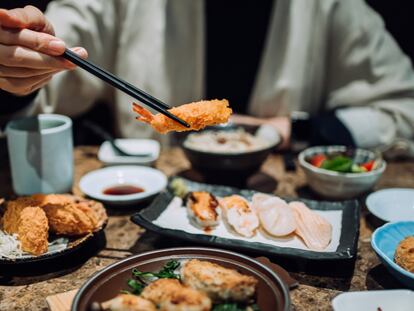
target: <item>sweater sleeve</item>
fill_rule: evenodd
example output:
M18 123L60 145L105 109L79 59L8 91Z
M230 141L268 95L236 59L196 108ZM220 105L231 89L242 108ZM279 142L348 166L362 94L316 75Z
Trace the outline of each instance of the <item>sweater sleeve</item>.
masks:
M361 0L337 1L332 14L327 76L327 93L328 109L336 111L335 115L350 132L357 146L385 150L391 149L396 142L404 140L410 145L414 136L414 73L409 59L402 52L395 41L385 29L383 22L379 16ZM411 152L412 148L407 148L407 153Z

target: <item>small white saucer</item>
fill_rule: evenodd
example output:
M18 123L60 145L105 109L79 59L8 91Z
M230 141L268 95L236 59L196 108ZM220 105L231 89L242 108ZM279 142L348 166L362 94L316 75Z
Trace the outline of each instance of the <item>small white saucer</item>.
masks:
M370 310L377 311L375 310L390 311L407 311L413 309L414 301L414 292L409 290L379 290L377 291L360 291L344 293L338 295L332 300L332 304L334 311L366 311Z
M375 192L369 195L366 200L366 205L369 211L378 218L387 222L406 221L414 220L414 189L404 188L389 188L391 189L386 189Z
M128 205L140 202L153 196L164 190L167 185L167 177L160 171L152 168L141 166L112 166L90 172L82 177L79 184L81 190L88 196L104 203L115 205ZM144 192L125 195L112 195L104 194L104 191L115 186L121 186L124 185L130 185L143 188Z
M160 149L160 144L156 140L146 139L116 139L115 141L118 146L127 152L136 153L149 154L149 156L142 157L126 156L122 156L118 154L112 147L110 143L106 141L101 145L98 153L98 159L106 165L124 165L131 164L146 165L150 166L159 157Z

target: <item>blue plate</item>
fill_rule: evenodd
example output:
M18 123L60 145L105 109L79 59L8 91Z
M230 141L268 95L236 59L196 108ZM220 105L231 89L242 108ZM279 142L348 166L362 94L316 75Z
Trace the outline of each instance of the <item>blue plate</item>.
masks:
M371 243L373 248L382 262L394 277L410 288L414 289L414 274L409 272L398 265L394 261L394 254L397 247L401 240L402 240L408 236L414 235L414 221L404 221L400 222L388 223L377 229L375 231L372 236Z

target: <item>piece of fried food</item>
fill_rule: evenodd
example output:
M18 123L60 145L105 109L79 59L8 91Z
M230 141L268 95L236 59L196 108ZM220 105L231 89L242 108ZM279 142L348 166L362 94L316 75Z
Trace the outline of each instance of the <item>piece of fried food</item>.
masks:
M150 301L138 296L129 294L121 294L116 297L108 301L101 303L101 305L104 310L119 311L157 311L156 306Z
M45 212L49 222L50 229L53 233L73 236L84 235L95 231L103 225L107 218L105 210L102 204L91 200L86 200L70 195L59 195L51 194L47 195L41 194L37 194L32 196L40 207L42 207Z
M400 242L396 249L394 257L395 262L404 269L412 273L414 273L414 236L408 236Z
M149 124L157 131L162 134L172 131L183 132L181 131L200 130L208 126L224 123L228 121L232 111L227 100L219 100L215 100L194 102L169 109L171 113L185 121L190 125L190 129L169 118L162 114L157 114L153 115L151 112L135 103L133 105L133 111L140 115L137 119Z
M48 221L45 212L39 207L25 207L20 214L20 219L18 227L18 237L21 243L21 247L23 251L27 252L34 255L39 255L47 252L48 248L48 229L49 231Z
M205 294L201 292L183 285L177 279L158 279L145 287L141 294L142 297L151 301L158 306L160 311L209 311L212 307L212 303L209 297Z
M230 300L238 302L249 302L255 296L258 280L251 276L244 275L235 270L226 268L214 263L206 261L201 261L193 258L185 263L181 271L181 279L184 284L190 287L205 293L216 303Z
M37 206L37 201L30 197L21 197L17 199L7 202L6 209L2 219L2 223L4 231L10 234L18 234L18 227L20 220L20 216L23 209L30 206Z

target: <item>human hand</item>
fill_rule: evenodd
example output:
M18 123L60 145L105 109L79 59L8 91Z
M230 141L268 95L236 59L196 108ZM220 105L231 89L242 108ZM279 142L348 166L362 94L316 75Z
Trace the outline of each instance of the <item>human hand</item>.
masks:
M250 116L244 115L233 114L230 119L230 121L236 124L248 125L255 126L260 126L265 124L270 125L275 128L281 137L283 142L279 146L280 149L286 149L290 146L291 126L291 122L289 117L284 117L262 118L258 118Z
M63 70L75 69L75 65L59 56L63 54L66 48L65 44L62 40L55 37L53 28L41 11L32 6L27 6L23 8L10 10L0 9L0 88L16 95L27 95L40 88L49 82L53 75ZM87 58L87 53L85 49L81 48L74 48L73 51L83 58Z

